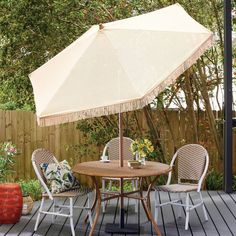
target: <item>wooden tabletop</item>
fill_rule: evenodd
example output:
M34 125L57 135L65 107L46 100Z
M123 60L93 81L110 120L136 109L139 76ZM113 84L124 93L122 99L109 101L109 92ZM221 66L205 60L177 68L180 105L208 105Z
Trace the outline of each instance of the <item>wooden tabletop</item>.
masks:
M155 176L168 173L171 169L169 165L157 162L154 162L146 161L146 165L142 165L140 169L132 169L128 167L127 162L128 161L124 160L124 167L119 167L119 161L110 161L109 163L105 163L100 161L95 161L85 162L77 164L73 167L73 172L89 176L109 177L118 178L125 178L140 177Z

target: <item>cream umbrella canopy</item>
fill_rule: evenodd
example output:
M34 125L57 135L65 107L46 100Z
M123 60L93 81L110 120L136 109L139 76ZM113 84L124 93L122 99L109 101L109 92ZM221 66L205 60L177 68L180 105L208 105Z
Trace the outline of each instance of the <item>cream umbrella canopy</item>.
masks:
M141 108L151 102L162 90L175 81L175 79L195 62L212 43L213 34L189 16L179 4L171 6L146 14L91 27L88 31L57 55L29 75L32 82L39 125L45 126L75 121L80 119L112 114Z
M38 121L39 125L44 126L70 122L81 119L119 113L120 141L120 166L123 167L121 113L141 108L149 103L164 89L195 62L213 42L213 34L208 30L189 16L179 4L176 4L153 12L104 24L92 26L88 31L66 48L50 60L29 75L33 87ZM121 233L125 233L124 226L124 216L123 197L121 197L121 206L120 223ZM123 191L122 185L123 181L121 179L121 191Z

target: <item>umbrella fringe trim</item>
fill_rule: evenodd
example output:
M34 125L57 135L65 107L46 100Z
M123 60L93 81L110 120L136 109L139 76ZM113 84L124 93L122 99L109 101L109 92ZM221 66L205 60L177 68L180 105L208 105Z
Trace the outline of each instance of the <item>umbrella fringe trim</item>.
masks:
M108 115L135 110L141 109L142 108L154 100L158 94L171 84L185 71L194 64L197 60L205 51L207 49L213 44L213 35L211 35L206 41L202 43L201 47L195 52L183 63L176 69L160 84L159 84L143 97L142 98L123 103L107 106L95 108L83 111L67 113L42 117L38 117L38 122L39 126L48 126L77 121L77 120Z
M142 101L143 101L142 107L143 105L143 107L153 101L159 93L165 89L166 87L175 82L177 78L193 65L204 52L214 43L213 34L211 34L209 38L204 42L202 44L200 48L195 52L184 62L171 73L162 83L158 84L158 86L154 87L151 91L146 94Z

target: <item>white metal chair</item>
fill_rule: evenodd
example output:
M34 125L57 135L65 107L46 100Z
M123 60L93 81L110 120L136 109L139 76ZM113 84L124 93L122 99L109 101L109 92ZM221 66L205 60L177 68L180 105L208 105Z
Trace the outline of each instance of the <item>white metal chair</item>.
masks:
M167 184L162 186L155 186L155 220L158 221L158 208L169 204L174 205L181 207L185 207L186 215L185 226L185 230L189 229L188 228L190 211L198 207L202 206L204 214L205 220L208 220L207 214L201 193L201 189L202 183L206 175L209 163L209 157L207 151L203 146L196 144L189 144L182 147L175 153L171 162L169 166L173 167L176 160L178 160L177 168L178 172L178 184L171 184L172 171L168 176ZM158 191L161 191L178 193L178 199L172 201L159 204L158 201ZM189 193L193 191L199 194L199 203L190 206ZM186 197L185 204L181 202L181 193L185 193ZM181 217L181 209L179 209L179 217Z
M103 154L101 155L105 156L108 152L108 156L109 160L119 160L119 137L118 137L110 140L105 146L103 150ZM127 137L123 137L123 152L124 160L128 160L133 159L133 155L130 149L130 146L133 141L132 139ZM120 181L120 179L119 178L115 178L103 177L102 180L102 192L105 193L110 191L111 193L112 189L112 182L115 181ZM124 178L125 181L131 181L133 190L134 191L138 189L138 178ZM139 211L138 210L138 200L136 200L135 207L135 212ZM105 212L105 203L103 200L102 205L103 212ZM106 189L106 181L109 181L108 189Z
M32 164L36 174L45 192L42 194L42 198L35 225L34 230L35 231L37 230L41 214L47 214L52 215L52 222L54 223L55 216L57 216L68 217L70 220L70 224L72 236L75 236L75 233L73 221L73 208L75 208L84 209L88 211L90 225L91 227L92 223L91 209L89 201L90 197L89 194L91 191L91 189L83 187L82 189L82 187L78 189L73 189L63 192L55 194L52 194L49 189L46 182L47 182L45 178L41 169L40 164L45 163L58 163L57 159L55 157L50 151L43 149L38 149L33 152L32 157ZM84 195L86 194L88 195L88 199L87 206L73 206L73 198ZM48 211L42 209L44 204L45 198L48 198L53 201L52 211ZM69 198L69 205L61 205L57 204L57 199L59 198ZM69 214L64 213L60 213L62 212L61 208L69 208ZM57 207L59 209L56 211Z

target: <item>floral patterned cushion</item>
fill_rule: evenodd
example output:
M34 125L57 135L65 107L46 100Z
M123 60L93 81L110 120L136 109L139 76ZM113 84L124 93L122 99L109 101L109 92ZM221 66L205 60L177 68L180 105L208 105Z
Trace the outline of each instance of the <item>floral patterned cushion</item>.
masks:
M58 193L74 188L79 187L79 183L73 175L71 169L71 168L66 160L64 160L59 163L44 163L40 165L47 182L49 188L52 193Z

